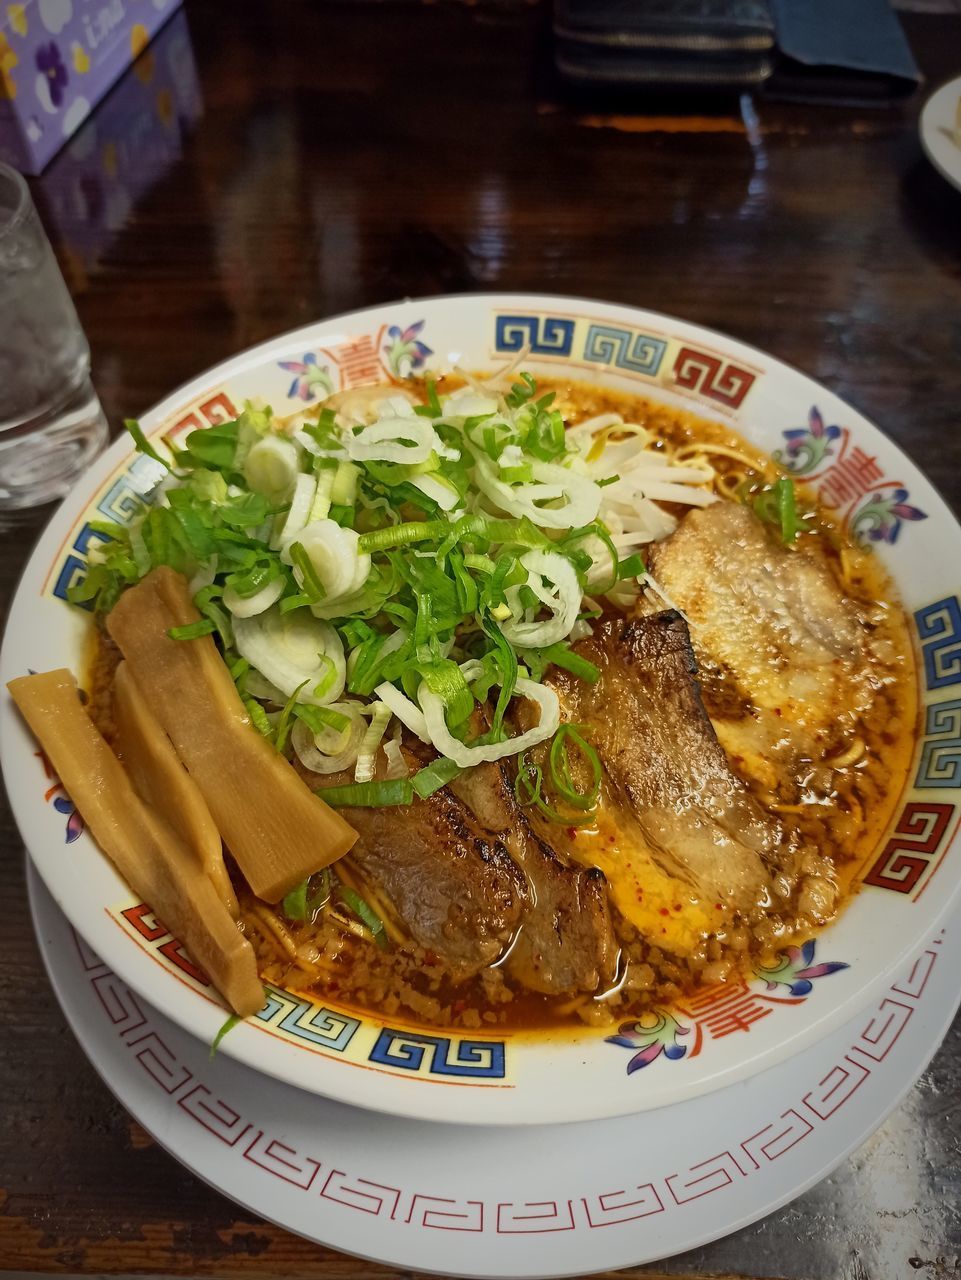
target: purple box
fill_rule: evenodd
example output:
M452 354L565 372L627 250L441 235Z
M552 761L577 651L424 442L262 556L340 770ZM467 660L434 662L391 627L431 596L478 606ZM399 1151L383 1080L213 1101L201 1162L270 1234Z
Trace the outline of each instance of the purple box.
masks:
M22 0L0 9L0 158L26 173L37 175L74 132L123 71L143 51L152 36L181 4L183 0Z

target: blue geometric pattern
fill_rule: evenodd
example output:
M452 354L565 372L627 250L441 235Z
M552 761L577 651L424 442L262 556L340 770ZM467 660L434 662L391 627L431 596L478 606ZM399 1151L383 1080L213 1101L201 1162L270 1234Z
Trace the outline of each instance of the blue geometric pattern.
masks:
M369 1061L381 1065L412 1071L420 1071L426 1062L427 1072L437 1075L482 1078L503 1078L505 1074L505 1047L503 1042L462 1040L453 1041L449 1038L417 1034L384 1027L369 1057Z
M72 554L68 554L60 568L57 578L53 587L53 594L58 598L64 601L68 601L68 591L70 587L79 584L85 576L87 565L86 560ZM93 608L92 600L83 606L89 610Z
M926 685L929 690L961 683L961 608L957 597L947 597L914 612L922 647Z
M629 372L650 376L656 375L667 347L667 341L639 332L601 324L592 324L588 332L584 350L584 359L619 368Z
M915 784L916 788L961 788L961 699L928 705L922 755Z
M122 524L128 524L145 510L147 499L167 472L157 461L139 453L126 472L118 478L98 504L97 509L107 519Z
M560 317L500 314L495 319L495 350L511 353L519 352L529 345L531 355L570 356L576 321Z
M279 1028L298 1038L337 1052L344 1051L361 1025L360 1021L347 1015L296 998L272 988L266 988L266 1005L255 1017L262 1022Z
M159 463L147 456L138 454L129 467L114 483L97 505L97 512L108 520L123 525L129 524L146 509L148 499L166 472ZM108 535L93 530L89 523L85 523L78 533L59 570L53 588L53 594L66 602L69 588L82 582L86 571L90 540L95 539L100 543L109 541ZM91 609L92 602L82 606Z

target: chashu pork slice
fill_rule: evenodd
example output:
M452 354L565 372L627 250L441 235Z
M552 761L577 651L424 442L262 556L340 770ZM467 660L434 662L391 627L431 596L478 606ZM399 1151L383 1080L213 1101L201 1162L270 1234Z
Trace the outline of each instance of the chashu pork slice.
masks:
M801 761L819 761L834 750L873 696L873 686L865 654L867 639L854 603L843 594L827 565L818 554L783 546L745 505L722 501L687 515L673 536L651 550L650 567L654 579L689 620L693 645L701 671L706 705L722 743L750 774L775 791L784 765L793 771Z
M502 843L477 821L471 810L445 787L425 799L416 798L407 806L342 808L338 811L359 834L348 863L386 899L405 929L415 941L444 960L454 981L463 981L497 960L505 952L514 937L529 900L527 881ZM324 787L353 780L347 775L332 774L322 779L312 774L310 783L322 797Z
M548 840L537 834L518 806L504 764L488 763L469 769L450 785L488 831L500 839L524 874L530 889L520 928L504 965L513 978L528 990L551 995L594 993L609 986L614 978L618 953L608 902L606 879L598 868L565 863Z
M574 835L569 842L570 855L605 871L621 914L651 940L679 954L690 954L734 912L750 912L769 899L769 865L785 836L779 822L764 811L731 769L701 702L687 625L675 611L635 619L609 618L596 623L593 636L577 643L573 650L599 667L600 678L593 686L561 670L549 677L561 698L564 718L584 725L604 767L597 831Z

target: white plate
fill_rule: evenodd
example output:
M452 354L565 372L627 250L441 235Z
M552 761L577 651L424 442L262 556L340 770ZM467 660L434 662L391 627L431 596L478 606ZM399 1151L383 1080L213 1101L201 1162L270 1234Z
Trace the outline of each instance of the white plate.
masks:
M816 488L856 536L872 541L898 583L918 632L925 737L888 836L862 867L862 890L840 920L773 974L719 988L668 1012L654 1028L627 1026L617 1044L587 1030L534 1042L493 1033L425 1034L405 1025L272 992L263 1012L228 1035L223 1052L290 1084L347 1102L401 1115L463 1123L511 1124L599 1118L667 1105L733 1083L802 1051L867 1005L940 922L961 890L961 843L956 837L961 807L961 530L930 484L884 435L822 386L755 349L674 318L599 302L529 295L477 295L390 304L310 326L237 357L176 392L141 420L149 434L176 433L231 417L243 398L260 394L286 413L335 389L456 362L480 369L530 346L528 365L535 373L564 373L667 400L728 421ZM10 801L36 867L75 927L110 967L165 1015L209 1044L224 1020L224 1007L172 938L132 896L86 834L77 835L77 817L36 754L35 745L5 695L0 701L0 745ZM120 442L112 447L54 517L31 558L12 606L0 662L2 680L36 669L81 665L84 618L62 601L68 584L83 573L93 518L131 519L158 478L159 466Z
M162 1146L200 1177L247 1208L311 1240L394 1266L449 1275L534 1277L584 1274L648 1262L716 1240L776 1209L823 1177L879 1125L927 1065L949 1025L960 996L954 976L961 961L961 920L921 951L875 1007L789 1063L708 1097L623 1119L529 1130L441 1126L372 1115L269 1082L226 1058L211 1060L201 1045L138 999L79 939L31 869L30 894L36 932L54 988L81 1045L114 1094Z
M961 97L961 76L939 87L924 104L920 119L920 134L923 147L929 159L947 181L961 191L961 144L955 139L957 114Z

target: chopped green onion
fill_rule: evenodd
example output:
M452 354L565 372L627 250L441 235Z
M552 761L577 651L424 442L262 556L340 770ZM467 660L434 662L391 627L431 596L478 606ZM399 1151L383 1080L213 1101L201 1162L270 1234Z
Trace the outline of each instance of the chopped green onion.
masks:
M273 727L263 707L254 699L245 695L242 700L254 727L266 738L271 739L273 735Z
M363 898L347 886L341 885L338 892L344 902L358 919L370 930L377 945L382 948L387 947L387 938L384 924Z
M339 785L334 787L318 788L316 793L332 807L354 806L359 807L382 807L411 804L413 799L413 787L410 779L395 779Z
M440 418L444 413L436 389L436 382L429 378L426 383L427 403L416 406L414 410L416 414L432 418Z
M550 821L568 827L576 827L590 824L593 820L593 814L566 815L560 812L545 800L542 793L543 783L543 773L541 767L528 761L524 752L518 757L518 771L514 785L515 797L521 806L534 808Z
M216 626L213 621L208 618L203 618L198 621L169 629L166 635L175 640L190 640L216 632Z
M599 755L595 749L583 736L583 726L565 722L558 729L552 741L549 753L549 762L552 785L559 795L573 808L587 812L594 809L599 796L602 771ZM592 780L586 790L580 789L572 779L569 742L589 768Z
M308 911L307 896L308 882L306 878L283 898L282 909L285 916L289 919L302 922L307 920Z
M300 569L303 579L303 589L311 603L320 603L326 598L326 591L317 571L305 547L299 542L293 542L288 550L291 560L296 567Z
M299 694L308 682L304 680L290 695L281 712L274 734L274 744L277 751L282 754L285 750L290 729L290 723L295 710Z
M795 489L793 480L787 477L780 477L775 486L782 539L787 546L793 543L800 532L810 530L811 524L797 515Z
M558 642L541 650L539 655L549 663L562 668L591 684L596 684L600 677L600 670L594 663L573 652L562 642Z
M646 575L646 567L640 555L635 553L618 562L617 571L617 577L618 581L630 578L640 577Z
M315 736L319 735L325 728L329 728L339 733L343 733L348 727L350 723L350 717L327 707L321 707L310 704L298 704L293 707L293 715L304 722Z
M416 542L432 539L447 534L451 526L445 521L411 521L388 528L373 531L361 535L358 544L359 551L369 553L388 549Z
M240 1015L234 1013L229 1016L218 1030L211 1044L209 1055L210 1059L213 1060L218 1050L220 1045L227 1033L244 1020Z
M419 770L412 778L412 786L417 795L425 799L444 786L463 772L462 768L446 757L439 757L437 760Z
M133 419L124 419L124 427L133 439L137 450L161 464L166 470L170 471L170 465L157 451L147 438L138 422Z

